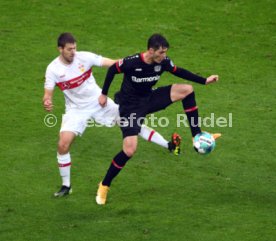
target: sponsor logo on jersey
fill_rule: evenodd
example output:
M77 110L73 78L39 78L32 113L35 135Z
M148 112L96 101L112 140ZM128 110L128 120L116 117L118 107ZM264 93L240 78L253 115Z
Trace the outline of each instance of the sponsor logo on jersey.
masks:
M70 80L69 80L62 82L57 83L58 87L63 91L68 89L72 89L77 87L84 83L91 75L92 71L92 69L90 69L81 75L77 77Z
M62 82L61 84L63 89L69 89L70 88L70 84L66 82Z
M160 76L158 75L150 77L139 78L135 77L137 76L133 76L131 77L133 82L140 83L147 82L151 82L158 81L160 78Z
M158 65L154 67L154 71L156 72L160 72L161 70L161 65Z
M134 70L136 71L142 71L142 69L141 68L137 68L137 69Z

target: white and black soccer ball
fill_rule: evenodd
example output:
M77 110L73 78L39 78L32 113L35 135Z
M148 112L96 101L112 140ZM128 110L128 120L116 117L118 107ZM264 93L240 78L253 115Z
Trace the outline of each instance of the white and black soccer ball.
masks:
M207 132L202 132L198 134L194 137L193 144L194 148L198 153L203 154L207 154L213 151L216 145L214 137L209 133Z

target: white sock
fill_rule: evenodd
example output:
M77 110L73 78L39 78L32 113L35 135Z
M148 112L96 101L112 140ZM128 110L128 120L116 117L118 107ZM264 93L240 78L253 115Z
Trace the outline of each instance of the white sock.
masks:
M141 129L139 135L144 139L150 142L156 143L157 144L166 148L168 148L168 141L164 139L162 135L159 134L159 133L152 129L147 126L143 125L142 124Z
M60 175L62 179L62 185L69 187L70 187L70 177L71 159L69 151L67 154L61 155L58 152L57 155L58 162Z

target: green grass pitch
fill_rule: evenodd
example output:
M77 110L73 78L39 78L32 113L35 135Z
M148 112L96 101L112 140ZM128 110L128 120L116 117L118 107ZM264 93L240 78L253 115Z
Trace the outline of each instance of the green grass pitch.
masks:
M176 0L94 1L74 0L70 1L50 0L46 1L32 0L0 0L0 84L1 88L0 103L0 241L86 240L106 241L276 241L276 175L275 152L276 148L275 121L275 98L276 2L271 0L254 1L236 0ZM112 58L118 58L146 50L146 40L152 33L159 32L166 36L171 46L168 54L176 64L202 75L220 74L220 82L207 86L193 84L201 117L206 117L213 113L217 116L227 117L231 112L233 117L232 127L204 128L211 132L219 131L223 134L214 152L207 156L202 156L193 151L190 130L186 128L177 128L175 123L177 114L182 112L180 103L175 104L156 115L169 117L171 122L168 128L155 128L167 138L176 130L183 136L182 155L176 157L156 145L140 140L137 153L113 183L107 205L103 207L95 205L95 196L98 183L103 177L113 157L121 148L121 134L119 128L88 128L82 138L76 139L71 150L73 195L64 199L53 199L52 194L61 186L56 160L56 146L61 117L64 109L63 94L56 88L54 101L55 107L53 112L58 118L58 125L52 128L45 127L43 120L46 114L42 107L43 86L45 69L52 59L57 56L56 39L59 34L66 31L72 32L78 40L78 50L87 50ZM157 85L186 82L166 73ZM106 70L94 67L93 71L98 83L102 86ZM111 97L120 85L122 76L117 76L111 88Z

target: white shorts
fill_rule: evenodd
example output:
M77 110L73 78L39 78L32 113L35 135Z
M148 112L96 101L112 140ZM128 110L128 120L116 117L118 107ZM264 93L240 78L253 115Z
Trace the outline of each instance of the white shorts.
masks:
M118 105L114 103L113 99L108 98L107 105L104 107L102 107L98 104L93 106L93 108L77 109L70 109L64 114L62 118L62 122L60 132L67 131L73 132L77 135L82 135L86 128L87 127L100 126L104 125L105 126L110 127L114 126L119 118L119 114Z

